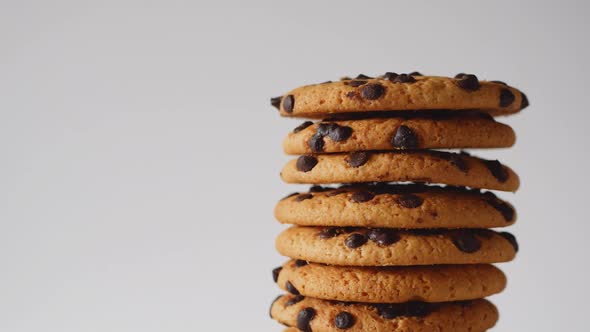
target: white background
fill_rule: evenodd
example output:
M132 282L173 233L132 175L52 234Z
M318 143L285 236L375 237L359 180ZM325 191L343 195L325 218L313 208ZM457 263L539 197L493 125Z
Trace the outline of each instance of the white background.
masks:
M362 73L374 76L388 71L451 75L461 72L476 73L482 79L504 80L526 91L532 105L521 114L504 120L515 128L519 140L513 149L475 153L501 160L519 172L523 187L516 195L501 194L516 205L521 219L511 231L517 234L522 248L515 263L501 265L510 278L507 292L493 298L503 315L495 331L586 331L589 269L588 138L590 112L588 108L589 8L585 1L226 1L207 4L196 1L0 1L0 332L52 331L280 331L280 327L267 317L268 304L279 292L270 277L270 270L284 260L274 252L273 240L282 228L273 219L272 210L279 197L301 188L281 183L278 173L286 159L279 146L284 135L299 122L280 118L267 100L297 86Z

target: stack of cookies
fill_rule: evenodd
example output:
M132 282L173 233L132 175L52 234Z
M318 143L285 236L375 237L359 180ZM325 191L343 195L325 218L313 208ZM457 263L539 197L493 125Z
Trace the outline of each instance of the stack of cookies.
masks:
M472 332L485 331L494 326L498 319L497 308L484 298L502 291L506 285L506 275L492 264L513 260L519 247L511 233L489 230L512 225L517 218L513 207L488 190L515 192L519 186L518 176L508 167L495 160L477 158L458 149L505 148L514 145L515 135L510 126L494 121L494 116L513 114L528 106L528 100L522 92L499 81L479 81L475 75L459 74L452 78L388 72L376 78L363 75L338 81L300 87L271 101L283 116L324 120L305 122L290 132L283 145L286 154L299 155L284 167L280 175L286 183L313 185L308 192L292 194L280 201L275 210L275 217L282 223L294 225L278 236L276 243L277 251L293 259L273 271L274 280L287 294L278 297L271 306L271 317L290 328L286 331L433 331Z

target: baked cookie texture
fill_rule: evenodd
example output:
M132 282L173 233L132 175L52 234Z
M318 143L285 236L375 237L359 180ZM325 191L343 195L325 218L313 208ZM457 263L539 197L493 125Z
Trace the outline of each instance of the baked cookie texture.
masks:
M519 186L519 179L515 172L497 161L484 160L464 154L435 151L404 151L402 152L386 152L382 153L356 152L345 154L308 155L299 157L288 162L281 172L282 179L288 183L328 184L333 183L349 183L407 181L433 183L508 191L516 191Z
M304 86L297 88L285 94L273 103L276 107L280 105L280 115L291 117L322 118L336 114L371 112L421 110L446 110L450 112L464 110L478 110L494 116L513 114L528 106L528 100L522 92L501 82L472 80L466 85L463 76L455 78L434 76L400 75L389 73L385 75L375 78L346 79L338 82L329 82Z
M477 299L501 292L506 287L506 278L502 271L492 265L483 264L469 265L451 265L396 267L345 267L295 261L290 261L282 266L277 275L277 284L284 290L294 295L302 295L321 299L353 302L376 303L400 303L412 301L435 302L444 302Z
M342 186L337 188L313 186L309 192L292 194L278 202L274 211L276 219L282 223L306 226L345 226L417 229L442 228L494 228L512 225L517 219L516 211L511 204L498 198L491 192L484 192L455 187L445 187L418 185L392 185L377 184L371 185Z
M276 248L282 255L295 259L318 263L345 266L400 266L446 264L474 264L507 262L514 258L518 247L512 235L508 233L497 233L493 231L481 229L471 230L423 230L405 231L389 229L343 228L301 227L295 226L284 231L276 238Z
M374 118L354 120L342 120L324 121L315 123L305 122L288 135L283 142L283 150L288 154L332 153L374 150L427 149L498 148L512 147L517 137L511 127L495 121L491 117L478 114L472 114L461 116L444 114L432 117L421 117L413 114L409 114L404 117L380 118Z
M420 302L411 302L407 304L366 304L328 301L301 296L285 295L276 299L271 306L271 317L283 324L293 327L285 331L297 332L308 329L312 331L339 332L345 330L353 332L373 331L380 332L481 332L493 327L496 323L499 315L495 306L487 300L479 300L431 304Z

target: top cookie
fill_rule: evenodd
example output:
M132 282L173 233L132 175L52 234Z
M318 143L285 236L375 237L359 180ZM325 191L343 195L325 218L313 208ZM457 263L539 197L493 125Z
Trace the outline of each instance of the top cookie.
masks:
M297 88L280 97L271 99L271 104L279 108L281 115L291 117L323 118L330 115L360 112L374 112L410 110L449 110L453 111L468 110L479 110L494 116L515 113L528 106L528 99L522 92L499 81L479 81L475 75L458 74L455 78L401 74L389 73L375 78L360 75L355 79L346 79L339 81L305 86Z

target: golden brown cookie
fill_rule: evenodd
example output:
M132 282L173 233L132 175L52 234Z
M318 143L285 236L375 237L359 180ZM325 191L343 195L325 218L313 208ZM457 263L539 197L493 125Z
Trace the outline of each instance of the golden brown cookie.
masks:
M282 179L289 183L304 183L319 184L342 183L378 182L408 181L434 183L509 191L517 191L519 184L518 176L509 168L496 161L485 160L462 154L434 151L404 151L402 152L385 152L381 153L361 152L353 152L349 154L311 155L301 156L288 162L281 172Z
M367 304L329 301L300 296L288 295L282 295L273 302L270 312L272 318L285 325L293 327L291 331L337 332L341 331L360 332L366 331L383 332L482 332L493 327L498 319L499 315L495 306L487 300L480 299L469 301L437 303L412 302L401 304Z
M306 226L349 226L418 229L429 228L491 228L508 226L516 222L516 213L511 204L499 199L491 192L482 193L477 190L468 190L460 188L417 185L358 185L336 188L312 187L310 191L305 193L294 193L280 201L275 208L275 217L282 223ZM374 195L370 200L362 200L352 199L356 192L367 192ZM368 198L372 195L362 194Z
M303 295L322 299L355 302L378 303L401 303L410 301L441 302L477 299L501 292L505 288L506 280L504 273L492 265L481 264L475 265L449 265L398 267L340 267L300 261L289 261L280 268L273 271L279 286L293 295Z
M465 116L458 116L449 113L431 118L409 114L404 117L360 119L359 120L325 121L316 123L306 122L294 129L283 142L284 151L288 154L297 154L347 152L366 150L432 149L471 148L494 148L509 147L514 144L516 137L512 128L504 124L496 122L492 118L474 114Z
M516 256L517 244L514 237L509 233L497 233L488 229L434 230L420 230L406 231L391 229L345 228L304 227L293 226L282 232L276 239L276 249L283 255L295 259L324 264L347 266L404 266L444 264L473 264L506 262L511 260Z
M291 91L280 97L271 99L271 104L279 108L281 115L293 117L323 118L335 114L358 112L375 112L409 110L447 110L451 111L470 110L480 110L492 115L505 115L515 113L528 106L528 100L522 92L501 82L485 81L480 81L473 75L460 74L455 78L432 76L423 76L389 73L383 76L372 78L346 79L341 81L303 86Z

